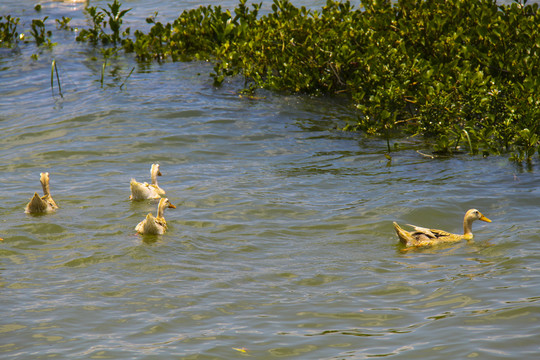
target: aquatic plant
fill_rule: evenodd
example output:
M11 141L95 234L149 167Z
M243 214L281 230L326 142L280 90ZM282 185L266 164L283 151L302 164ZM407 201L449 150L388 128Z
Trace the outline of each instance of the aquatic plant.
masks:
M122 88L130 77L133 72L135 69L135 67L133 67L122 83L119 87L121 90Z
M9 14L5 16L0 16L0 47L10 47L17 42L18 38L17 27L19 23L20 19L11 17Z
M104 59L102 64L100 81L101 87L102 89L103 87L105 70L109 59L118 52L119 49L115 48L103 48L105 49L100 49L102 55Z
M78 41L89 42L96 45L100 42L103 44L111 44L115 46L121 43L124 37L130 34L130 29L128 28L121 33L120 31L123 21L123 17L132 9L120 10L121 4L116 0L113 3L107 4L108 9L88 6L85 8L85 12L90 16L93 27L89 29L82 29L76 39ZM109 33L105 31L107 24L112 33ZM109 19L105 19L107 15Z
M63 99L63 97L58 70L56 63L56 60L53 60L51 64L51 90L53 93L54 96L54 73L56 72L57 83L58 85L59 90L59 94Z
M37 46L43 45L51 49L56 43L51 42L50 38L52 35L52 31L46 29L45 22L48 18L48 15L42 19L32 19L30 34L32 35Z
M111 4L107 4L109 10L102 8L104 12L108 17L108 25L112 33L107 38L115 45L121 42L120 29L124 17L131 9L124 10L120 11L121 4L116 0ZM129 34L129 28L124 31L123 36Z
M234 18L229 10L224 10L219 6L208 6L184 11L172 24L168 23L164 25L160 22L155 22L155 16L147 18L147 22L153 25L148 34L137 30L134 34L134 41L127 39L124 45L125 50L134 52L139 60L145 61L153 59L160 61L170 58L174 61L205 60L210 59L219 60L219 54L224 54L232 43L241 39L246 39L248 27L255 25L260 5L253 5L252 12L245 4L247 0L241 0L239 5L234 11Z
M62 15L62 19L55 19L58 28L61 29L69 30L73 31L73 27L72 29L69 24L71 20L71 18L63 16Z
M518 161L530 161L532 157L536 151L538 147L539 139L538 134L526 128L518 132L518 133L515 137L515 144L517 148L517 152L512 155L512 159Z
M121 4L115 0L105 8L89 7L85 9L90 19L90 28L81 30L76 40L98 46L110 47L134 54L140 62L207 60L215 64L210 76L217 87L229 77L241 77L245 80L242 92L253 95L260 87L280 92L343 96L348 97L357 115L343 130L361 131L370 136L380 136L385 139L388 152L395 137L421 135L439 154L450 154L467 149L470 154L490 155L510 152L514 161L530 159L539 147L540 87L540 16L538 3L528 5L526 0L500 5L494 0L450 0L446 1L400 0L361 1L361 6L356 10L349 1L328 0L320 10L294 6L289 0L273 0L270 12L259 16L260 4L247 5L247 0L241 0L233 10L211 5L184 11L171 23L157 22L157 12L146 20L153 27L146 33L137 29L131 37L129 28L122 30L123 17L131 10L121 10ZM9 21L1 35L13 40L15 22ZM43 38L41 23L35 22L36 41ZM104 52L101 85L107 60ZM68 25L65 18L60 24Z
M274 0L271 13L258 18L259 5L252 5L253 11L241 0L233 13L218 6L207 6L183 12L173 23L164 25L150 18L146 21L154 24L149 33L135 32L135 41L126 41L126 50L135 52L140 60L173 60L210 59L215 63L212 75L215 85L220 85L228 77L241 75L245 80L245 91L252 93L258 87L285 92L316 94L347 94L358 111L358 119L344 129L360 131L385 138L390 152L390 140L396 133L419 134L434 140L434 149L440 153L452 153L467 145L470 153L496 154L506 151L519 151L520 131L525 128L524 120L531 121L529 107L538 108L540 82L534 74L540 69L540 38L538 4L526 5L519 3L499 6L495 1L457 0L442 2L414 0L362 2L362 9L355 10L349 2L330 1L319 11L296 7L287 0ZM538 127L526 126L534 132L538 132Z

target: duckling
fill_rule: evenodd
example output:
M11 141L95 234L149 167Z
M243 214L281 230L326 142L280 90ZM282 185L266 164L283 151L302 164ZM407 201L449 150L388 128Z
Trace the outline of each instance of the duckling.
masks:
M159 169L159 164L152 164L151 169L151 184L138 182L134 179L131 179L130 184L131 193L130 198L132 200L158 199L165 195L165 191L159 187L157 180L157 176L163 176Z
M164 234L167 228L167 224L163 215L166 208L177 208L172 204L171 204L167 198L161 198L158 206L157 215L155 218L150 212L145 219L138 224L135 228L136 231L141 234L148 234L159 235Z
M40 173L40 180L43 190L44 195L41 198L36 192L26 207L25 210L26 213L49 213L55 211L58 207L54 200L52 198L50 194L49 185L49 172Z
M466 212L463 223L464 233L463 235L449 233L445 231L434 229L430 229L407 224L416 230L413 232L405 231L395 222L393 222L394 227L401 243L409 247L413 247L428 246L443 243L455 242L463 240L473 240L472 223L477 220L488 222L492 221L486 217L476 209L471 209Z

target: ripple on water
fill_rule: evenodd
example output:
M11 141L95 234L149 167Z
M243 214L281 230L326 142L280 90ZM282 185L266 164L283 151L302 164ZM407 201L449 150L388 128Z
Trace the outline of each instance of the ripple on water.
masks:
M372 357L395 357L415 359L480 358L538 358L538 260L539 243L537 210L540 199L536 163L529 169L513 165L503 157L456 156L448 159L428 159L415 152L423 146L421 142L393 138L401 150L393 152L391 163L384 158L386 142L333 130L333 122L349 112L340 101L269 93L259 100L240 99L234 90L234 82L215 89L208 78L197 74L212 71L208 63L167 63L137 67L124 89L116 89L110 75L104 88L99 87L100 61L80 61L80 52L57 48L62 58L64 100L50 94L50 61L36 62L2 59L2 121L1 169L4 190L0 194L0 282L3 312L0 324L2 358L96 357L120 359L237 358L362 359ZM392 228L392 220L460 232L464 212L475 206L494 222L474 225L475 241L403 253ZM149 165L159 161L163 175L158 179L177 209L165 212L170 231L160 237L141 237L133 229L148 212L156 212L156 201L129 202L129 179L149 180ZM24 206L34 191L40 191L39 172L51 173L51 191L60 208L56 213L44 216L25 215ZM114 64L120 72L137 65L119 57ZM75 22L85 23L84 15L72 15Z

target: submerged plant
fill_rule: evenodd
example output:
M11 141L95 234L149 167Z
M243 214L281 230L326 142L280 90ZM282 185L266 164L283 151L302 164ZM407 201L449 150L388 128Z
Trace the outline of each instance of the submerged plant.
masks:
M51 64L51 90L53 93L54 96L54 74L56 71L56 77L60 95L63 99L63 96L60 82L57 65L56 64L56 60L53 60Z
M14 18L9 15L5 16L0 16L0 47L9 47L16 43L18 39L17 27L19 23L20 19L18 18Z
M77 41L86 41L91 43L95 45L100 40L103 33L102 24L104 20L104 14L100 11L98 11L97 7L91 7L89 6L85 8L85 12L90 16L92 23L93 27L89 29L82 29L76 38Z
M107 65L107 63L110 57L114 55L118 52L118 48L104 48L106 49L101 49L102 57L103 55L104 60L102 64L100 82L102 88L103 88L104 78L105 69Z
M73 30L69 25L71 18L70 18L63 16L62 19L56 19L57 26L61 29L70 30L74 31Z
M51 42L50 37L52 36L52 32L50 30L46 30L45 26L45 22L48 18L47 16L42 19L36 19L32 20L31 28L30 33L34 38L34 40L37 46L43 45L49 48L53 48L52 47L57 44Z
M125 84L135 69L135 67L133 67L122 83L119 87L121 90L122 88Z
M537 150L539 143L539 138L537 134L526 128L518 132L515 140L516 152L512 155L512 159L518 161L530 161L532 157Z

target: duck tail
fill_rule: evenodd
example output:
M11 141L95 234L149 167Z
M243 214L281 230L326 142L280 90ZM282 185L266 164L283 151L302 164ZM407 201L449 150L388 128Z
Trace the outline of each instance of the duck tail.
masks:
M44 201L41 199L37 193L36 192L27 205L25 209L25 213L37 213L44 212L46 208L45 204L44 206Z

